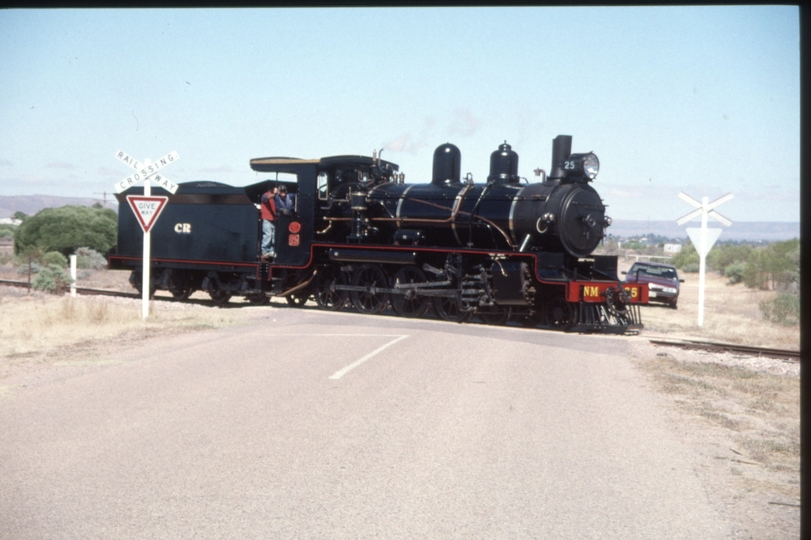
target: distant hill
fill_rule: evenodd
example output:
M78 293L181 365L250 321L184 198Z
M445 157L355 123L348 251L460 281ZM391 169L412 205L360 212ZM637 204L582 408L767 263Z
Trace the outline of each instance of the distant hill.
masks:
M85 206L91 206L96 203L101 203L103 199L86 198L64 197L45 195L31 195L27 196L0 196L0 218L4 218L11 217L15 212L20 211L30 216L35 214L45 208L55 208L68 205ZM117 211L118 207L118 203L112 195L108 195L106 207Z
M719 240L780 241L800 237L800 222L734 222L730 228L713 221L710 227L718 227L723 229ZM28 215L33 215L45 208L53 208L68 205L76 205L91 206L95 203L101 203L102 199L64 197L44 195L33 195L29 196L0 196L0 218L10 217L17 211L21 211ZM675 220L669 221L626 220L615 219L607 232L615 237L630 238L645 235L649 233L675 239L687 239L686 227L700 227L700 222L696 220L682 226L677 225ZM107 207L117 211L118 203L112 195L108 195Z
M726 240L749 241L782 241L800 237L800 222L734 222L729 228L710 219L709 227L723 229L718 242ZM608 229L608 233L615 237L626 238L641 236L651 233L660 236L676 239L688 239L686 228L697 228L701 227L700 220L695 220L680 226L676 224L676 220L668 221L626 220L616 219Z

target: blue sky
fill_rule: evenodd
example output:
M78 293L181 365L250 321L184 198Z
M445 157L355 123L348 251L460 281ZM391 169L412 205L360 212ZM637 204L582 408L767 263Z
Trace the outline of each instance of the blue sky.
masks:
M0 10L0 195L53 195L97 198L130 172L114 155L120 149L141 160L177 151L181 159L163 171L174 182L205 179L243 186L263 179L249 168L249 159L274 155L308 158L345 154L366 154L384 147L383 158L399 163L408 183L430 181L433 150L447 141L456 144L462 152L462 170L481 183L487 178L490 153L506 140L519 155L519 173L534 182L534 168L551 169L551 140L558 134L573 135L573 152L596 152L602 167L594 185L608 206L608 214L615 219L675 220L693 209L676 197L679 191L713 200L731 191L736 196L717 210L734 221L799 221L800 115L799 11L796 6L693 7L337 9Z

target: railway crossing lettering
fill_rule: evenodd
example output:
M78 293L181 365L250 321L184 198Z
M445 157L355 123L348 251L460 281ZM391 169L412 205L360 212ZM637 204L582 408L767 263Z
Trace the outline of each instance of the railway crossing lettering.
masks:
M177 191L178 185L158 173L162 169L178 160L180 156L174 151L153 162L146 160L142 163L119 149L116 154L116 158L129 167L135 170L135 172L115 184L116 193L120 193L139 182L148 179L173 194Z

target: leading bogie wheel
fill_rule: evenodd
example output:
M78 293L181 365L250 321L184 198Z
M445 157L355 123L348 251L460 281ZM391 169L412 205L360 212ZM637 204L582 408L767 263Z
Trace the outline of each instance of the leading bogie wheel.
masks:
M570 330L573 326L575 322L575 317L573 308L571 303L567 302L563 297L555 297L547 305L546 309L547 321L548 326L552 329L564 331Z

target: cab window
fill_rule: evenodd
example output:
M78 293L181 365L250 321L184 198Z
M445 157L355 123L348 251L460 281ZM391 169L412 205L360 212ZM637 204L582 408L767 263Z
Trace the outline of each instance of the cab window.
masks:
M319 200L327 200L329 195L328 182L328 176L327 172L320 172L317 179L317 191Z

